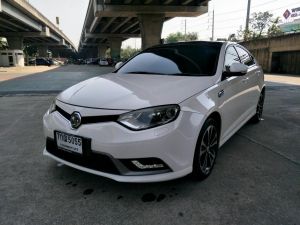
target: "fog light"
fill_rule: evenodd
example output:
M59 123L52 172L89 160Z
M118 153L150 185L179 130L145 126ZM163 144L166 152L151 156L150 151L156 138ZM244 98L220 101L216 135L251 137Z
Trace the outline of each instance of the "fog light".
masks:
M164 165L162 164L150 164L144 165L138 161L137 160L133 160L131 161L137 168L142 169L155 169L164 168Z
M171 170L169 166L163 161L161 159L157 158L149 157L151 158L140 158L124 159L120 159L124 166L130 170L128 171L137 172L147 172L151 171L164 172L170 172Z

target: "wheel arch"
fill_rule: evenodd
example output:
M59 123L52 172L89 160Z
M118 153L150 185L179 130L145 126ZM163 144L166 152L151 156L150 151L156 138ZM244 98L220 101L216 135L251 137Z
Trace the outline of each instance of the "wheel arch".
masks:
M207 120L210 118L214 119L217 123L218 127L219 137L220 138L221 131L222 125L222 121L220 113L216 111L212 112L206 119Z

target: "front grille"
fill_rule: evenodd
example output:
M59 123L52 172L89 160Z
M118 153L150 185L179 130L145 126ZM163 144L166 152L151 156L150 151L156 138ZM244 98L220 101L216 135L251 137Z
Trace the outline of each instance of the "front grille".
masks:
M71 153L57 148L57 146L54 140L50 138L47 138L46 143L46 148L48 152L59 158L74 164L87 168L107 173L115 174L120 175L120 173L112 161L109 156L103 154L95 153L87 149L85 149L86 154L80 155L79 155L75 153Z
M81 120L81 124L99 123L104 122L116 122L118 120L119 116L120 115L105 115L103 116L90 116L82 117ZM70 120L71 116L72 115L65 111L63 109L56 105L56 110L63 116L67 119Z

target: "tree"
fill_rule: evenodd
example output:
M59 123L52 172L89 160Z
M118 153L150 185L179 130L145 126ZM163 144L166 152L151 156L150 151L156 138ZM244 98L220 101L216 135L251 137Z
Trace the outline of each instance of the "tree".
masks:
M245 41L256 39L264 37L271 37L276 36L282 34L282 33L279 27L278 26L279 21L280 23L279 17L275 18L273 18L273 14L272 14L267 11L265 12L253 13L249 21L250 28L247 30L243 30L241 27L238 31L238 39L242 39Z
M270 26L272 22L272 20L273 14L272 14L267 11L265 12L254 13L253 12L252 17L250 20L250 27L251 25L253 32L254 30L254 36L257 38L263 37L262 36Z
M185 40L188 41L194 41L198 40L198 34L195 32L190 32L192 33L187 33L186 36Z
M280 20L280 18L278 17L274 20L273 20L271 25L268 29L268 33L267 31L268 37L272 37L277 36L283 34L283 33L279 27L278 24Z
M229 41L236 42L238 41L237 36L236 38L236 34L232 33L234 34L230 34L227 40Z
M0 50L4 50L8 48L7 42L5 38L0 37Z
M23 50L25 55L30 57L34 57L37 56L38 50L37 46L30 45L26 45L24 48L24 50Z
M129 46L128 45L125 49L121 49L121 58L127 59L133 56L139 52L140 50L141 49L136 49L132 48Z
M187 33L186 35L180 32L176 32L178 33L173 33L169 34L167 38L165 40L166 43L173 43L181 41L191 41L198 40L198 34L195 32Z

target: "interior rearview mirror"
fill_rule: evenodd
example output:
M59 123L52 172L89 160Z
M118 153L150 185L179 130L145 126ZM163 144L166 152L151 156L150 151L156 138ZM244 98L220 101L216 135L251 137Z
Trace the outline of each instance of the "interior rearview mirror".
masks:
M115 68L116 70L120 68L123 64L123 62L118 62L117 64L116 62Z

